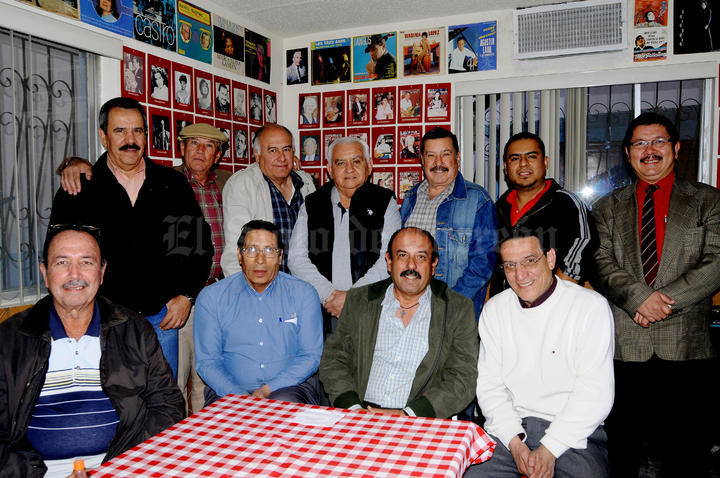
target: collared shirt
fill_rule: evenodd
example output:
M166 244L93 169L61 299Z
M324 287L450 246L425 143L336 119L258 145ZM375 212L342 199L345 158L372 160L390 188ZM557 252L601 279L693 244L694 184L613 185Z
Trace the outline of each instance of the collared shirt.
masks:
M407 227L415 227L429 231L435 238L436 232L436 228L437 212L440 205L452 192L455 185L455 180L448 184L444 190L434 198L430 200L429 193L429 183L425 180L418 186L416 203L404 226Z
M533 301L529 302L522 300L518 295L518 299L522 308L525 309L537 307L543 303L551 296L555 289L557 285L557 277L553 275L553 280L550 286L546 291Z
M145 161L143 160L139 170L134 174L129 176L123 171L115 166L112 161L108 158L107 163L108 168L114 176L118 182L125 189L132 204L134 205L138 197L139 192L143 185L145 180L145 169L146 171Z
M26 435L31 444L41 455L48 465L72 465L63 461L75 457L89 457L96 461L105 454L114 435L119 418L108 397L102 389L99 369L101 356L100 331L100 311L95 303L92 319L85 334L77 340L69 337L54 307L50 308L49 327L52 339L47 371L38 401L33 411ZM65 468L65 477L69 468Z
M243 273L238 273L203 289L196 301L195 312L194 336L197 370L205 382L220 396L232 393L249 393L265 384L273 391L286 387L300 384L317 371L323 347L322 316L318 297L311 285L285 273L280 272L265 290L260 293L250 286Z
M191 186L202 211L204 218L211 228L211 238L214 249L213 261L208 279L216 279L220 278L222 274L222 270L220 261L224 247L223 220L222 197L216 182L216 173L211 170L205 185L196 180L186 166L182 165L182 171Z
M286 250L282 257L281 271L285 272L289 272L287 264L287 249L290 242L291 234L296 222L300 208L304 202L304 198L301 192L303 185L303 181L296 172L292 171L290 176L293 186L293 193L290 202L286 201L282 193L272 181L267 176L263 175L269 186L274 222L280 229L282 239L285 246Z
M365 401L377 404L384 408L402 409L406 406L418 366L428 352L429 342L428 336L431 314L431 294L429 286L420 298L419 305L406 328L397 314L401 304L394 295L394 285L390 284L383 299L371 369L364 397Z
M514 226L529 210L533 208L540 199L550 188L552 181L550 180L545 180L545 187L520 209L518 208L517 197L517 190L512 190L508 195L506 199L511 207L510 211L511 215L511 225Z
M675 175L672 171L669 175L662 179L656 184L659 188L655 190L653 196L654 202L655 220L657 255L658 261L660 261L664 242L665 231L668 217L670 198ZM640 241L641 241L642 221L642 211L647 189L649 183L639 179L636 188L636 195L638 203L638 228Z

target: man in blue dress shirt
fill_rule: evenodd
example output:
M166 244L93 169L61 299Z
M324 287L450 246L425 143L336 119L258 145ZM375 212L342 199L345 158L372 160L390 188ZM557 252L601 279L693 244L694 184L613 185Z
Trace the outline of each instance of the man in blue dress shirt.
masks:
M323 346L321 309L318 294L310 284L279 271L283 250L279 227L267 221L253 220L244 225L238 243L238 257L243 271L205 288L198 297L196 303L194 336L196 347L196 369L211 390L206 390L206 405L220 396L232 393L301 403L318 404L315 372L318 368Z

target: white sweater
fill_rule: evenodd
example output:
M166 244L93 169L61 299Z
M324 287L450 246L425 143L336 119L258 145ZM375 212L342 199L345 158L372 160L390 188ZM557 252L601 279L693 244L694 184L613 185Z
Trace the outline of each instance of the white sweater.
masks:
M520 420L531 415L551 422L541 442L557 458L569 448L586 449L587 438L606 418L612 406L614 395L613 355L614 351L614 322L608 303L600 294L559 278L556 288L546 301L535 307L523 309L511 288L494 297L485 305L479 320L480 348L478 366L477 395L479 404L486 419L485 428L506 446L518 433L525 433Z

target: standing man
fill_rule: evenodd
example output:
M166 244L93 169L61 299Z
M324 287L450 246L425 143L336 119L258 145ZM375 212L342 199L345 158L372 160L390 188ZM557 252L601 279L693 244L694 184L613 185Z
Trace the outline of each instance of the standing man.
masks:
M237 172L229 179L223 193L224 230L226 241L222 259L222 267L226 277L241 270L237 258L237 243L242 227L252 219L261 219L278 225L283 243L289 244L292 231L305 196L315 190L312 177L304 171L293 171L294 150L292 133L282 125L271 124L261 127L256 133L252 146L257 161L245 169ZM288 272L286 258L282 255L280 271Z
M613 318L607 301L597 293L554 276L556 255L555 250L540 242L543 236L532 232L519 231L518 235L506 238L500 245L502 267L512 290L507 290L488 301L479 320L480 348L478 365L477 398L485 419L485 428L498 443L491 460L470 468L463 476L495 478L526 475L532 477L603 478L608 476L607 440L602 424L613 404Z
M211 389L206 394L209 403L217 395L222 396L230 393L247 394L258 397L318 405L316 377L311 378L317 370L322 350L322 318L318 296L311 286L301 280L279 271L283 245L279 228L275 224L254 219L244 226L237 244L237 258L241 262L242 274L236 274L203 290L198 298L195 334L198 371Z
M213 253L210 227L205 221L193 191L180 173L158 165L144 157L147 135L145 110L136 100L115 97L104 104L99 112L100 138L107 152L100 157L92 168L92 178L82 180L81 190L76 196L59 188L54 200L50 224L89 224L100 228L105 238L105 251L108 264L101 292L104 296L145 316L155 328L166 358L177 376L177 329L184 325L196 296L207 280Z
M637 179L632 185L614 191L598 201L593 211L597 226L600 244L596 254L598 288L610 301L615 321L616 337L615 372L617 385L615 405L607 423L611 469L615 476L637 476L643 441L653 458L663 462L663 475L667 477L708 476L707 457L710 448L708 418L712 388L707 383L716 375L709 359L714 356L708 329L712 297L720 285L720 191L712 187L675 177L674 169L680 146L677 130L666 117L653 113L643 113L630 123L624 138L624 148ZM674 439L668 439L668 422L673 418L670 431Z
M572 193L564 189L553 179L546 179L548 161L543 140L531 132L521 132L512 136L504 146L504 170L510 189L498 199L495 205L497 214L500 241L515 234L519 230L543 237L543 241L555 251L558 277L579 283L587 277L595 248L596 236L594 224L584 203ZM491 296L509 287L505 273L497 266L491 284Z
M459 170L460 159L457 138L453 133L441 128L434 128L424 135L421 142L421 155L425 179L407 193L400 212L405 227L412 226L426 230L433 234L439 246L439 261L434 278L444 281L454 290L474 301L476 317L480 315L486 294L486 287L492 274L495 261L495 246L497 241L495 208L487 192L480 186L464 179Z
M397 203L392 191L367 181L372 169L372 163L366 143L355 137L337 138L329 147L327 171L332 180L307 197L305 203L301 208L291 239L289 264L292 274L310 283L315 287L326 310L333 317L340 317L348 289L379 281L387 277L387 269L382 256L383 247L401 224ZM325 329L329 332L327 323Z
M449 289L446 284L433 278L438 259L435 242L429 232L413 228L403 228L392 235L385 256L391 278L366 286L350 290L336 330L327 340L320 365L320 378L334 408L364 409L377 413L444 418L448 418L466 408L472 399L476 383L478 342L472 304L470 300Z
M142 442L179 421L183 416L182 398L151 326L138 314L97 295L106 267L96 228L82 225L60 225L50 228L46 237L41 270L49 294L32 307L0 324L0 466L0 475L16 477L66 477L72 472L74 459L84 459L87 469L93 468Z

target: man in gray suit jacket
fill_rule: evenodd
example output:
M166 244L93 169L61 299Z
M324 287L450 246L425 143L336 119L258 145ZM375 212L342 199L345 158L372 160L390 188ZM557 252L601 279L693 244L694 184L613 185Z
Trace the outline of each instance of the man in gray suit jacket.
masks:
M631 122L625 135L624 148L638 180L631 185L617 190L598 201L592 213L597 223L600 245L596 253L598 287L610 301L615 320L616 340L615 364L616 396L614 408L607 422L609 457L613 476L637 476L643 440L651 456L662 461L664 476L707 476L706 458L708 453L709 382L716 380L711 374L713 352L709 337L708 323L712 296L720 286L720 191L712 187L674 177L674 167L680 148L677 130L664 116L645 112Z

